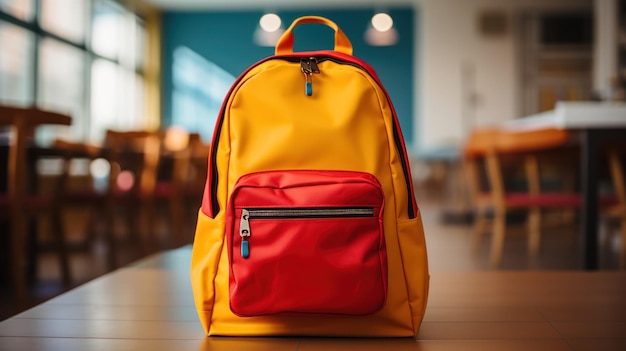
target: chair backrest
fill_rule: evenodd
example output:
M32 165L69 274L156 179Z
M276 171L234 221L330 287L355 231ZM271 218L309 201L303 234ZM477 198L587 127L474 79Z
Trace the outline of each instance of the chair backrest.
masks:
M610 171L613 184L618 202L618 209L622 216L626 216L626 180L622 161L623 153L621 153L615 148L613 148L608 151L609 163Z
M154 193L157 177L157 171L161 154L161 147L162 139L159 131L124 131L108 130L105 137L104 146L111 164L111 174L109 178L109 189L114 189L118 188L118 178L121 171L127 170L132 171L137 183L133 188L143 196L150 196Z
M499 128L494 127L492 128L478 129L473 131L464 146L463 152L466 157L472 157L483 156L492 151L501 154L519 153L541 151L566 145L570 142L571 138L570 134L567 130L551 128L536 130L518 130Z
M470 158L484 156L488 150L493 150L496 146L498 135L499 137L500 130L496 128L486 128L482 129L476 129L471 132L466 142L463 147L463 153L465 157Z
M201 198L208 170L208 158L210 150L210 145L204 142L199 134L195 133L190 135L190 165L189 169L190 175L189 174L191 191L198 194L198 198Z
M517 130L501 129L497 134L495 148L498 153L518 153L542 151L567 145L571 140L570 134L566 129L547 128L536 130Z
M0 106L0 126L8 126L11 128L9 144L8 166L6 178L7 190L9 201L14 211L20 211L27 191L28 178L27 163L27 149L30 138L32 138L35 128L40 125L71 125L72 119L70 116L50 111L45 111L35 108L26 108L7 106Z

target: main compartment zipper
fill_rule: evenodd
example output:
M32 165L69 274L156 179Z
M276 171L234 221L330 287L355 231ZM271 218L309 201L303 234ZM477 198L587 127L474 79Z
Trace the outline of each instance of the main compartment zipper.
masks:
M248 258L250 253L249 246L249 239L251 235L250 220L253 219L303 219L326 218L347 218L370 217L374 217L374 208L370 207L331 207L325 208L268 208L242 209L239 233L242 240L241 245L241 257Z
M305 94L308 96L312 96L313 91L312 90L312 74L319 74L320 72L317 63L317 59L314 57L310 57L306 58L300 58L300 68L305 77Z

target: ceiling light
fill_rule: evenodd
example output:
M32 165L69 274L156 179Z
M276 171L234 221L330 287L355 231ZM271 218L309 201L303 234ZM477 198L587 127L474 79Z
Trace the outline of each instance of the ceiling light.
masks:
M282 22L280 18L277 14L271 13L270 13L263 15L260 19L259 24L261 28L267 32L273 32L279 29L281 25Z
M274 13L265 13L260 19L258 25L253 34L253 39L256 44L260 46L269 47L274 47L284 32L284 28L282 26L282 21L278 15Z
M389 30L393 27L393 20L391 16L386 13L377 13L372 17L371 21L372 27L378 31L383 32L385 32Z
M372 18L365 33L365 40L369 45L376 46L391 46L397 44L399 37L398 32L394 27L393 20L389 14L382 12L377 12Z

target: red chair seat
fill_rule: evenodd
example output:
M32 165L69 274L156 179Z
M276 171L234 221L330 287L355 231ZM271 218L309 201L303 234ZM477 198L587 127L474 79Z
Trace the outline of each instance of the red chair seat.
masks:
M580 195L576 194L562 193L542 193L538 194L520 193L508 193L505 197L507 207L580 207L582 203L582 199Z
M51 208L55 205L53 197L46 195L38 195L34 196L28 196L24 198L24 202L23 206L25 212L34 212L43 210ZM10 201L8 196L0 196L0 209L4 212L8 213L10 205Z
M174 192L174 186L175 185L170 182L157 182L156 186L155 187L155 196L161 198L167 198L172 196Z
M564 193L542 193L538 194L518 193L508 193L505 197L507 207L582 207L582 196L578 194ZM603 207L618 204L618 199L613 196L599 197L599 205Z

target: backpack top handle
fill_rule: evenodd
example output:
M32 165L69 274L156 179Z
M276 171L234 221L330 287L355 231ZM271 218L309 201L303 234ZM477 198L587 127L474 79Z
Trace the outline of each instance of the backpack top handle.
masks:
M318 16L303 16L293 21L280 38L277 43L275 51L275 55L288 54L293 53L294 39L293 30L297 25L301 24L314 23L323 24L331 28L335 31L335 45L334 50L348 55L352 55L353 50L351 42L344 33L338 26L336 23L326 18Z

